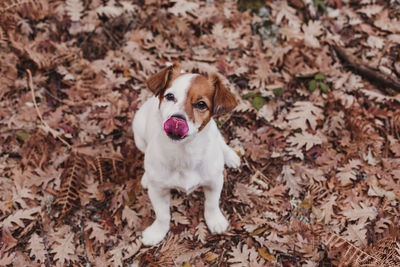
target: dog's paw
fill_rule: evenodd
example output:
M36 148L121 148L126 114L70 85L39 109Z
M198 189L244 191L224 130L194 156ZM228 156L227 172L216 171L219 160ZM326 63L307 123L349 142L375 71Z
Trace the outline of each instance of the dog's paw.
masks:
M230 168L239 168L241 163L240 160L241 162L240 158L234 150L230 149L231 150L226 151L226 153L224 153L225 164Z
M165 236L170 228L168 226L162 225L156 221L152 224L152 225L145 229L142 234L142 243L146 246L154 246L158 244Z
M216 233L220 234L226 231L229 225L229 223L222 213L219 211L214 214L205 214L205 217L206 223L211 233Z

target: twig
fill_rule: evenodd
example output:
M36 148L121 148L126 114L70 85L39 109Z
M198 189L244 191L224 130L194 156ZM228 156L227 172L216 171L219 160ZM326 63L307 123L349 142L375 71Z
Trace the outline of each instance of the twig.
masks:
M347 51L345 48L336 45L332 45L338 56L344 61L352 68L361 75L367 79L379 84L383 86L378 86L378 89L388 93L385 87L389 87L398 92L400 92L400 80L390 75L383 73L364 63L355 56Z
M84 225L84 216L82 216L81 219L80 227L81 233L80 237L82 245L83 245L84 253L84 258L86 262L86 267L91 267L91 263L88 257L88 253L87 252L85 240Z
M58 139L69 148L71 149L72 147L69 143L59 136L60 134L60 133L50 127L44 120L41 114L36 101L35 94L33 87L32 76L31 72L28 68L26 71L28 75L28 87L31 91L32 95L32 100L34 104L35 108L36 111L42 124L43 125Z
M45 262L45 266L48 267L52 266L53 264L51 260L50 255L48 243L44 232L43 225L43 217L41 216L39 216L40 218L39 226L40 230L40 235L43 241L43 245L45 249L45 253L47 260L47 262Z

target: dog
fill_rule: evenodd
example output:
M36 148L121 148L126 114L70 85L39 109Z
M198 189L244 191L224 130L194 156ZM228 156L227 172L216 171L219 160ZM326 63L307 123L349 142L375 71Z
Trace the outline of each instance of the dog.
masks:
M142 244L149 246L156 245L163 239L169 230L170 224L170 189L177 189L183 191L188 194L199 187L203 188L205 196L204 218L209 229L212 233L222 233L228 228L229 223L220 210L219 201L224 179L223 172L225 163L228 167L236 168L240 166L240 158L233 149L226 144L212 116L231 112L237 104L235 97L222 83L217 74L211 74L209 78L199 74L187 73L182 72L179 64L173 64L148 78L146 82L148 88L154 95L145 102L136 113L132 124L136 146L145 154L144 161L144 172L141 182L143 187L147 188L149 197L155 212L156 218L152 225L145 229L142 234Z

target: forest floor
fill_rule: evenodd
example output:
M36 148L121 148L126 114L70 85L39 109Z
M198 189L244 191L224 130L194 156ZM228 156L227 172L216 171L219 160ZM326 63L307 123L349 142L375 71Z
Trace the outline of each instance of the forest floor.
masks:
M351 266L400 266L400 216L400 2L395 0L309 0L258 1L122 0L5 0L0 5L0 266ZM134 145L131 123L137 109L150 95L145 84L146 79L163 68L167 62L179 62L187 72L217 73L235 95L239 103L234 113L214 118L226 140L241 156L242 164L238 170L226 169L221 206L230 223L228 231L221 235L210 234L203 218L204 195L198 190L188 196L176 191L172 194L171 231L157 247L146 247L141 244L141 232L155 219L147 193L140 185L144 156Z

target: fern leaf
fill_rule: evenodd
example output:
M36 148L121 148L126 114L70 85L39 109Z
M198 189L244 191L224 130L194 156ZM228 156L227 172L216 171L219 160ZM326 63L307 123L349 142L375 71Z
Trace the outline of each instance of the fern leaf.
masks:
M400 139L400 111L398 110L392 113L390 117L390 126L392 134L397 138Z
M81 1L82 0L67 0L66 3L66 11L72 22L78 22L82 16L82 13L84 9L84 7Z
M363 262L359 262L360 266L386 266L391 267L400 266L400 251L398 250L399 246L399 241L396 235L396 231L398 234L398 229L394 229L395 233L394 234L380 240L370 248L370 254L374 256L374 260L369 259L369 261Z
M126 165L122 159L118 157L96 157L94 161L95 161L95 166L98 179L99 179L100 183L104 183L105 181L110 180L116 182L120 182L124 181L126 177L125 177L124 173L128 173L124 171L126 169Z
M21 14L21 17L26 18L24 17L31 18L37 20L43 19L47 15L49 10L48 7L48 0L5 0L0 3L0 14L10 13L17 11Z
M108 18L114 18L120 16L124 11L122 8L114 6L115 5L109 5L105 6L102 6L96 9L97 14L104 16Z
M380 259L373 256L365 252L348 241L339 235L333 232L323 230L323 242L325 246L329 247L329 249L333 249L341 251L340 260L341 266L348 266L352 264L359 266L369 261L380 262ZM373 266L379 266L378 264Z
M196 230L195 235L200 242L204 244L206 243L206 239L208 234L207 227L204 222L201 222L196 226Z
M44 133L42 130L39 130L31 136L29 138L23 145L21 150L22 158L21 163L25 168L29 166L34 168L38 168L42 169L44 164L48 161L49 156L50 152L54 150L54 146L56 145L55 139L49 135Z
M1 26L0 27L0 47L2 47L6 46L7 41L7 37L5 33L5 32Z
M59 219L63 218L73 207L77 207L79 205L80 195L81 190L83 185L82 181L86 178L87 172L85 161L81 155L73 153L69 157L66 161L66 166L61 176L61 186L58 195L54 204L60 208L61 213Z
M6 0L0 4L0 14L1 14L19 7L25 5L34 4L35 2L35 0Z

